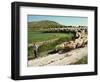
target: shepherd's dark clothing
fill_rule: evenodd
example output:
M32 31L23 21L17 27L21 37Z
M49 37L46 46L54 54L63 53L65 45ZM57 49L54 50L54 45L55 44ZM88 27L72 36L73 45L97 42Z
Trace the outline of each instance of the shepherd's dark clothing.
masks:
M36 50L34 50L34 54L36 59L38 56L36 55L38 55Z

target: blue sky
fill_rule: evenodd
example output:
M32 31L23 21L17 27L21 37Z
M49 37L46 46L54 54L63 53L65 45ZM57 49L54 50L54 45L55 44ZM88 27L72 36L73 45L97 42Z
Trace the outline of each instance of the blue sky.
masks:
M79 25L88 26L88 18L86 17L78 17L72 16L74 17L70 16L56 16L42 15L28 15L28 22L37 21L45 20L49 20L57 22L63 25Z

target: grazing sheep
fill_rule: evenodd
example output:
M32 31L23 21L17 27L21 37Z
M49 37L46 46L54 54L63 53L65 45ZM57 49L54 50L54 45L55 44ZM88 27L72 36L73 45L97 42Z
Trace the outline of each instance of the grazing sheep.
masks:
M75 37L73 38L76 40L73 41L65 42L56 46L56 50L59 52L72 50L76 48L78 48L86 46L88 41L87 38L87 29L85 28L77 28L71 27L73 28L61 28L57 29L55 28L54 30L54 28L50 31L56 32L54 31L59 32L70 32L75 33Z
M56 46L56 51L58 51L64 49L64 44L61 44Z
M86 46L88 42L87 38L84 38L83 41L83 46Z
M83 39L79 39L79 42L77 44L77 48L79 48L83 46Z
M72 50L76 48L76 44L74 43L69 43L71 44L67 44L65 47L65 48L67 51Z

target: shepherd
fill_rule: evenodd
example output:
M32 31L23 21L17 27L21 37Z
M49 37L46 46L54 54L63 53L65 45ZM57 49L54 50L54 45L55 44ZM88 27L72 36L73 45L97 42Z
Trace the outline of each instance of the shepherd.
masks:
M33 51L36 59L38 56L38 45L34 44L33 45Z

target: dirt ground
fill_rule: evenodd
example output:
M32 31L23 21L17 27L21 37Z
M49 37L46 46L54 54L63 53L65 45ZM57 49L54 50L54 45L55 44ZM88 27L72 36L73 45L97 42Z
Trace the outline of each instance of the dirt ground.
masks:
M73 50L70 51L62 54L57 53L55 54L51 54L45 57L40 58L42 57L36 59L30 60L29 59L28 64L29 68L31 66L55 66L59 65L57 66L64 65L69 65L78 61L84 57L88 55L88 48L86 47L82 48L80 48Z

